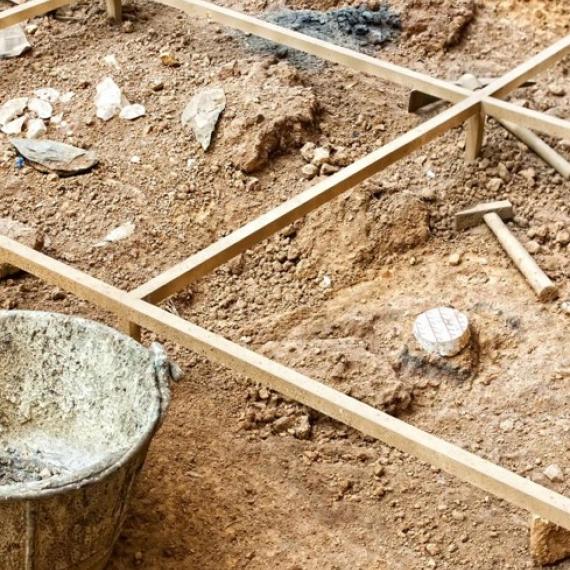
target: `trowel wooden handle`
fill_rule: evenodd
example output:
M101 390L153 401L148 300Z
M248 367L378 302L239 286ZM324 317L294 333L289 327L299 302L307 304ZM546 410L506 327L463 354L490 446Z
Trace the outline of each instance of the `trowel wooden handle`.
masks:
M558 297L558 292L556 286L540 268L532 257L528 252L511 232L499 216L495 212L483 215L483 219L501 244L504 249L531 286L541 301L548 301Z

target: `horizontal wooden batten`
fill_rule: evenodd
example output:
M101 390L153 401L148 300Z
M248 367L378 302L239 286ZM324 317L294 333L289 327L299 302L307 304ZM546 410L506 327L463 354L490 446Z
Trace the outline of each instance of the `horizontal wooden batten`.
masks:
M123 319L148 329L160 336L202 354L210 359L254 380L260 382L294 400L433 465L463 480L516 506L530 511L565 528L570 530L570 499L550 490L444 440L419 429L293 370L133 296L78 270L0 235L0 261L9 263L113 313Z

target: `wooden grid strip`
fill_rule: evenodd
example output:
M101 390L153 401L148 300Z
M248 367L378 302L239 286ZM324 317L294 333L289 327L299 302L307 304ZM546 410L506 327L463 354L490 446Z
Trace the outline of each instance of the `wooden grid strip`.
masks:
M129 294L62 263L6 238L0 236L0 261L14 265L112 312L135 329L144 327L266 385L297 401L445 470L463 480L570 530L570 499L556 493L320 383L171 314L140 298L149 297L155 302L179 290L195 279L210 272L229 259L405 156L450 129L467 120L471 122L470 144L477 150L484 122L478 117L486 114L556 136L570 136L570 123L499 100L524 81L567 55L570 50L570 35L481 90L474 93L447 82L316 39L201 0L156 0L188 13L206 15L220 23L350 67L427 93L456 104L445 112L392 142L200 252ZM25 4L0 13L0 29L67 4L70 0L32 0ZM120 0L105 0L110 14L120 18Z
M73 294L176 343L199 353L214 361L267 386L298 402L431 464L483 490L570 530L570 499L535 483L446 441L393 417L330 387L159 308L63 263L0 235L0 261L9 263Z

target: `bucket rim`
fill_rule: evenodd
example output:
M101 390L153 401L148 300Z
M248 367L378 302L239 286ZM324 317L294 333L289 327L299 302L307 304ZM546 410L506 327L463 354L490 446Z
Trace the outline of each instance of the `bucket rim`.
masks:
M155 417L151 419L132 444L114 453L110 453L100 461L63 478L49 477L43 480L0 486L0 502L33 500L67 493L71 491L75 491L103 480L121 468L138 455L146 448L160 425L169 402L170 396L168 386L161 381L159 371L155 369ZM16 309L18 310L0 310L0 327L6 319L17 317L29 317L33 315L34 319L51 319L59 321L72 321L84 326L87 330L96 331L115 338L127 344L149 357L151 365L154 357L151 351L127 335L103 323L82 317L54 312Z

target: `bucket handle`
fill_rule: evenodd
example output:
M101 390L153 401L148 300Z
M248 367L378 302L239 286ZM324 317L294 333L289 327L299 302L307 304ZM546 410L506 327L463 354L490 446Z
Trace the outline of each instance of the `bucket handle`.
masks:
M153 358L156 375L156 382L160 397L160 417L159 426L164 421L171 398L171 394L170 385L171 381L178 381L183 375L179 367L174 363L169 360L166 352L163 346L157 342L153 342L149 349Z

